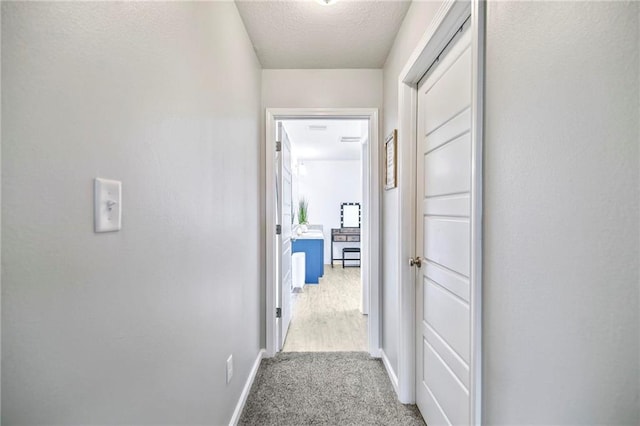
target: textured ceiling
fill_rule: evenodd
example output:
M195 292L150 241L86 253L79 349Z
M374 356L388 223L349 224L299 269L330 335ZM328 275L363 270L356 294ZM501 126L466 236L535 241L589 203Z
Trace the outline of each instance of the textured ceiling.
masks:
M382 68L403 19L410 4L409 0L338 0L334 5L324 6L312 0L283 1L275 0L250 1L236 0L236 4L263 68L270 69L285 69Z
M368 120L321 119L285 120L283 124L292 144L292 153L296 160L359 160L362 144L368 137ZM341 137L358 137L360 141L346 142L340 142ZM322 130L310 130L309 125L326 127Z

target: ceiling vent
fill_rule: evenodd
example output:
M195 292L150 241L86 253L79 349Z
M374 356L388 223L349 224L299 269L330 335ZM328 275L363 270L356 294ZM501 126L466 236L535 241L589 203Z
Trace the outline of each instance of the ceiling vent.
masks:
M340 142L349 143L361 142L361 137L357 136L343 136L340 138Z
M327 126L325 125L309 125L308 128L311 131L325 131L327 130Z

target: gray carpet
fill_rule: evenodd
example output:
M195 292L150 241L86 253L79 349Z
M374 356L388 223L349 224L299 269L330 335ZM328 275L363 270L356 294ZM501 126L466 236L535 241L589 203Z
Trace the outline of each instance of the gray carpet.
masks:
M257 374L240 421L239 425L407 425L425 425L415 405L404 405L398 402L397 398L381 361L361 352L304 352L302 353L280 353L275 358L263 360Z

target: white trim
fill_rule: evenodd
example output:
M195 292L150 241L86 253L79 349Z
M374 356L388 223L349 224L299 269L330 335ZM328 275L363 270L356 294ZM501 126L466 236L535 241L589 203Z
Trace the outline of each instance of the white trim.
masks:
M363 195L366 192L370 184L368 173L365 173L366 169L365 168L364 159L368 158L371 147L368 139L363 143L361 145L361 151L360 155L361 163L360 167L361 179L361 186L360 190ZM361 268L360 272L361 282L361 290L360 312L365 315L369 315L369 286L363 284L368 282L368 274L369 272L367 268ZM369 207L363 203L362 214L362 223L366 223L370 220L369 215ZM368 265L368 250L361 253L361 265ZM363 235L363 241L368 241L368 235Z
M471 422L478 425L482 423L482 276L482 266L483 254L482 247L483 231L482 227L483 219L483 187L484 105L484 82L485 62L484 58L486 19L486 5L485 1L474 1L472 5L472 21L471 25L472 37L472 124L471 131L472 156L471 193L471 284L472 291L470 297L471 329L470 391L471 399L470 416Z
M400 82L411 85L416 85L449 41L455 34L464 21L472 14L472 1L468 0L445 0L439 9L431 23L407 62L400 75ZM479 0L473 0L474 3Z
M235 426L240 419L242 412L244 408L252 386L259 368L262 359L265 352L262 348L258 353L258 354L243 388L243 389L229 423L230 426Z
M277 281L276 272L274 267L275 251L272 224L275 224L275 197L273 191L275 187L275 174L273 158L271 154L275 152L275 123L277 119L334 117L368 119L369 123L368 160L363 162L363 171L368 174L370 184L368 193L363 193L363 204L368 207L369 219L362 233L362 243L363 259L368 260L362 264L368 269L369 289L368 324L368 343L370 356L379 357L380 339L380 286L379 281L380 247L379 243L380 225L380 199L378 110L374 108L267 108L265 127L266 132L265 145L265 215L266 283L265 298L266 348L265 357L274 357L277 351L277 328L275 316L276 301L275 288Z
M401 403L415 403L415 376L414 372L415 356L414 346L415 334L415 275L414 270L408 266L408 259L414 255L415 227L415 138L416 120L413 114L406 114L399 109L398 135L405 143L399 144L398 151L399 206L398 221L398 282L397 290L398 310L398 330L397 334L398 344L398 397ZM400 83L398 94L400 106L407 105L409 111L415 111L417 104L417 92L410 86Z
M404 403L415 403L415 321L415 271L407 265L409 257L413 256L415 249L415 173L416 127L417 83L466 19L471 15L473 60L472 78L473 82L472 115L472 201L471 232L473 241L472 248L471 284L473 289L471 297L471 361L470 365L471 383L470 389L471 419L472 424L481 424L481 378L482 282L482 142L483 102L485 9L483 0L445 0L399 76L399 117L398 122L399 136L403 141L398 150L399 190L399 215L398 232L399 238L398 257L398 310L399 314L398 335L398 399Z
M392 367L390 362L386 354L383 349L380 349L381 358L384 366L386 370L392 385L397 395L398 391L398 378L395 372Z
M369 351L369 355L374 358L381 358L383 350L380 348L374 350L370 348Z

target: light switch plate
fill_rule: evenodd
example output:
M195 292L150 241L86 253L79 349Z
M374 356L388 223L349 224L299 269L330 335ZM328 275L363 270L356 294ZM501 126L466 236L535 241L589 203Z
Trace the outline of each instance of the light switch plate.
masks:
M118 231L121 229L122 199L121 194L122 183L119 181L97 178L94 180L94 228L96 233Z

